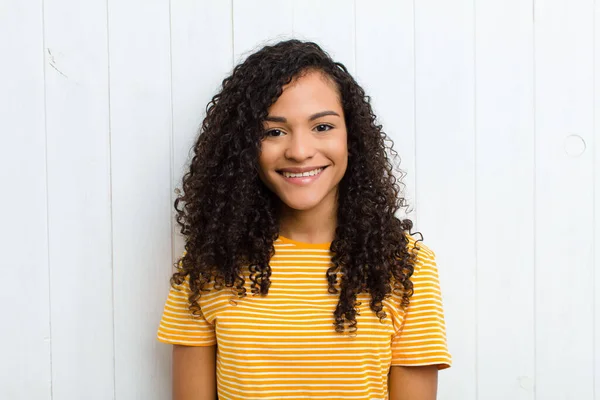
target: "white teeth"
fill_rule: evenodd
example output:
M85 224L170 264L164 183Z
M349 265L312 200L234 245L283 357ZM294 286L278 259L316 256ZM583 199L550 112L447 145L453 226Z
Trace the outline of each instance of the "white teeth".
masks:
M313 176L319 174L323 169L324 168L319 168L314 170L302 173L298 173L282 172L282 174L286 177L290 178L297 177L302 177Z

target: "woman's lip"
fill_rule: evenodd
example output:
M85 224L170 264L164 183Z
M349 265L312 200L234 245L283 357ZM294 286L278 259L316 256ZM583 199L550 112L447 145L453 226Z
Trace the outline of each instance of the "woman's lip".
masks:
M298 185L302 185L301 186L310 184L315 181L320 177L327 167L323 167L321 171L316 175L311 176L293 177L285 177L282 172L278 172L281 176L286 182Z
M286 172L295 173L302 173L312 171L318 169L323 169L327 167L327 165L323 165L325 166L319 166L304 168L286 168L279 170L276 171L280 173Z

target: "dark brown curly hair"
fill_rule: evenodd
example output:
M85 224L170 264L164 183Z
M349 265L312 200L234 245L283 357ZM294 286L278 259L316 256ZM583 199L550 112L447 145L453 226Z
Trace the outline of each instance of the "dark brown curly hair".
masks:
M307 71L319 71L331 79L339 92L347 126L349 159L346 172L339 184L337 225L334 239L331 244L332 265L322 277L328 280L329 293L339 293L339 301L334 312L335 331L356 331L357 295L362 292L371 293L370 308L381 321L386 317L382 301L393 293L402 296L401 306L406 307L413 292L411 279L417 254L408 250L408 235L414 223L409 219L399 220L394 213L405 205L390 157L398 157L392 147L393 143L378 125L368 97L342 63L336 62L316 43L292 39L269 45L250 55L223 80L221 90L210 101L193 149L194 155L183 178L182 191L175 201L176 219L186 240L184 255L175 263L177 270L170 280L174 287L181 284L189 277L189 308L196 315L201 315L199 300L208 283L213 283L216 291L229 286L237 298L246 296L244 271L248 273L253 295L267 295L270 285L271 267L269 263L275 251L273 243L279 236L278 211L279 198L264 185L258 174L258 159L265 132L263 125L268 109L282 93L282 87Z

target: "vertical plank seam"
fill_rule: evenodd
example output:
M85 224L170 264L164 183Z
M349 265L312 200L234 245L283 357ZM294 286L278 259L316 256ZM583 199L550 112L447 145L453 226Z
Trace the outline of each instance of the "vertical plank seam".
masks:
M295 4L296 0L291 0L291 8L292 26L292 37L295 37Z
M477 180L478 176L477 161L478 153L477 155L478 144L477 137L478 133L477 106L477 8L476 6L477 0L472 0L472 21L473 27L472 31L473 71L473 137L474 182L473 180L474 196L474 263L475 267L474 276L474 311L475 333L474 347L475 357L474 364L475 368L474 372L475 382L475 399L479 400L479 367L478 363L479 357L479 339L478 302L479 296L478 273L478 193Z
M537 113L536 109L537 93L537 87L536 74L537 70L536 59L537 54L536 49L536 39L535 12L536 11L535 0L532 0L532 45L533 49L532 54L533 102L533 111L533 172L532 176L533 184L533 202L532 206L533 222L533 359L533 373L534 377L533 394L533 400L537 400L537 308L537 256L537 242L536 238L537 234L536 210L537 198L537 168L536 163L537 145Z
M595 250L596 236L596 188L596 141L596 86L596 18L596 0L592 4L592 61L592 124L592 174L593 190L592 195L593 199L592 214L592 269L592 280L593 284L592 295L593 301L592 305L594 324L592 340L593 348L593 387L593 398L597 400L597 351L598 353L596 337L598 333L597 328L598 324L596 310L596 271L594 267L596 264Z
M356 9L356 0L353 0L353 25L354 23L353 30L353 64L354 62L353 68L354 74L357 78L358 75L357 56L357 23L356 14L357 16Z
M414 214L413 218L415 231L419 231L418 216L418 184L417 153L418 133L417 124L417 50L417 31L416 24L417 26L416 11L416 0L413 0L412 4L413 6L413 125L414 123L413 132L413 141L414 143L413 152L414 187L414 195L413 208Z
M231 30L231 60L232 70L235 66L235 30L234 5L235 1L231 0L230 3L230 8Z
M110 227L111 285L111 300L112 322L112 342L113 378L113 400L117 398L116 394L117 390L116 371L116 348L115 303L114 258L114 225L113 202L112 156L112 126L111 103L111 72L110 45L109 0L106 0L106 23L107 57L107 72L108 94L108 142L109 192Z
M171 252L170 256L171 262L171 270L175 264L175 258L174 260L175 253L174 246L175 248L174 238L175 234L174 229L174 215L172 211L174 188L173 186L175 177L174 174L174 117L173 84L173 63L172 40L172 13L171 9L172 7L171 0L169 0L168 3L169 11L168 9L169 35L169 53L170 103L170 110L171 116L169 138L169 156L170 160L169 189L169 209L170 237Z
M45 20L45 1L41 1L42 8L41 12L42 26L42 50L43 72L44 114L44 134L45 140L44 144L45 160L45 177L46 207L47 261L48 293L48 331L49 347L50 391L50 399L53 399L53 362L52 358L53 352L52 329L51 278L50 255L49 200L48 160L48 141L47 118L47 99L46 80L47 76L46 59Z

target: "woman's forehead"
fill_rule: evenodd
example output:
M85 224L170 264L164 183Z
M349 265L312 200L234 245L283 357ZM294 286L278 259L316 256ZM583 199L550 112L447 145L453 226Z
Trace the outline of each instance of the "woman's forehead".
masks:
M342 107L337 89L330 79L319 72L312 72L299 77L289 84L284 86L282 93L276 101L269 107L268 112L269 116L297 116L308 117L321 112L329 110L334 111L339 114Z

